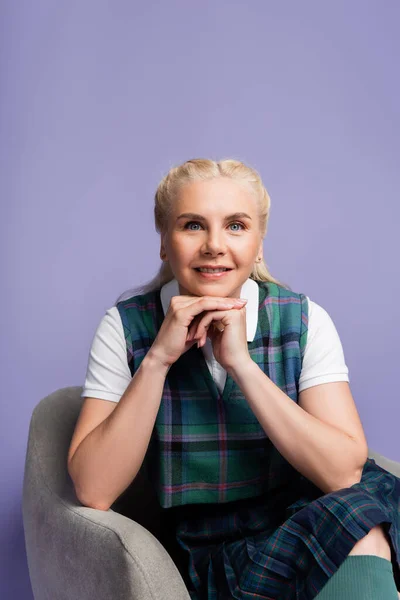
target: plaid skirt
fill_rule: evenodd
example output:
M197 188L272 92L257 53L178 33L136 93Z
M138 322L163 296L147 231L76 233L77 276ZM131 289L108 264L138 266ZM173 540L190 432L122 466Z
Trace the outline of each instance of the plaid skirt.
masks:
M264 496L221 504L195 504L169 509L174 514L174 531L181 554L178 566L192 600L266 599L271 600L313 600L348 555L354 545L376 525L382 524L389 537L392 553L392 563L396 586L400 591L400 479L381 467L372 459L368 458L364 466L361 481L349 487L322 495L320 489L306 479L301 490L285 490L271 501Z

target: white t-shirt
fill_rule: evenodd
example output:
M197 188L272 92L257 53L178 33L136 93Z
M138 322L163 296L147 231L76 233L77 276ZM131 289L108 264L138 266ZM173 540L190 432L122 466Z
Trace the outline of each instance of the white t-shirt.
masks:
M107 310L96 330L89 354L86 377L81 396L98 398L111 401L118 402L132 379L127 359L127 351L122 322L117 306L113 306ZM343 349L338 333L332 320L327 311L307 296L309 307L307 340L299 382L299 392L310 387L328 382L349 381L348 369L345 363ZM258 317L258 284L250 278L242 286L240 297L248 300L246 305L247 341L253 341L256 330ZM208 367L221 394L224 387L227 373L216 360L213 354L211 341L207 337L207 342L202 348ZM165 315L168 309L171 297L179 294L179 286L175 278L161 288L161 301Z

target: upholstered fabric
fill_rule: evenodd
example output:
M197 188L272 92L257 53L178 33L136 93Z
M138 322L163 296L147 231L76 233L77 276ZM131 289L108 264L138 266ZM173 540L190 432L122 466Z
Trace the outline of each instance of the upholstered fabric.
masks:
M170 544L169 524L163 522L160 508L142 472L107 512L83 507L77 499L67 469L67 455L74 428L83 402L81 395L82 387L68 387L56 391L41 400L33 410L29 431L23 488L23 521L30 578L35 600L111 600L189 600L190 596L177 567L165 547ZM386 469L400 477L400 463L388 459L370 450L369 456ZM159 540L166 540L164 545Z

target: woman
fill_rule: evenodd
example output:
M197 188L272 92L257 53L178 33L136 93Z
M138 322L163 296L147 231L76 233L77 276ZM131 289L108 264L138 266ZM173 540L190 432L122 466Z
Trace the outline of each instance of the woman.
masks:
M270 198L257 172L239 161L194 159L171 169L159 185L155 197L156 230L161 234L160 257L164 262L157 277L138 293L131 291L119 298L103 319L93 340L84 390L85 399L71 443L68 464L78 497L83 504L106 511L132 482L142 465L153 484L165 516L171 517L182 558L178 565L193 599L260 598L286 600L374 599L397 600L400 587L399 516L400 480L368 459L368 446L352 395L340 340L328 313L303 294L294 292L271 276L263 259L263 243L269 216Z

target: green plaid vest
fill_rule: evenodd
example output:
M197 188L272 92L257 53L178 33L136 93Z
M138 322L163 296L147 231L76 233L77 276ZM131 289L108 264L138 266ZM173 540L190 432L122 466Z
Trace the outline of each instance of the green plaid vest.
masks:
M175 362L168 371L158 412L142 468L150 482L154 485L161 507L165 508L194 503L223 503L283 491L303 478L280 454L266 435L238 386L228 373L223 393L219 393L201 350L195 345ZM257 281L259 288L258 324L254 340L247 345L252 359L268 377L294 401L298 401L298 385L307 338L308 324L308 303L305 295L293 292L274 283ZM124 330L129 368L133 376L155 339L164 318L159 289L124 300L117 304Z

